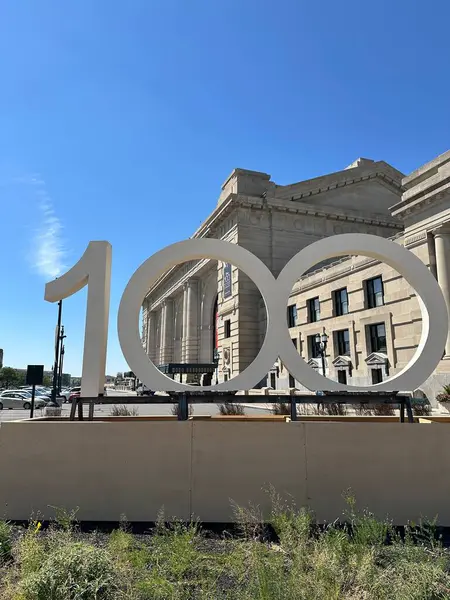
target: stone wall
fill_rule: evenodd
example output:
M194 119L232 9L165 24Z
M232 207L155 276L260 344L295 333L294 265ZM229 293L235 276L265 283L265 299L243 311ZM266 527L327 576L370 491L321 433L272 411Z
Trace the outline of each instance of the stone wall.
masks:
M330 522L341 516L344 509L343 493L350 487L360 507L368 507L379 519L388 516L398 526L427 517L436 520L438 525L450 526L450 480L444 476L450 451L450 428L448 424L289 422L185 421L123 420L116 422L5 422L0 429L0 504L3 518L11 520L27 520L33 515L45 520L54 517L54 506L69 511L78 508L77 517L80 521L119 521L124 514L130 522L155 522L163 508L167 520L199 518L203 522L232 522L236 519L232 501L243 507L258 506L264 518L268 518L271 510L270 487L298 507L307 506L315 512L318 522Z

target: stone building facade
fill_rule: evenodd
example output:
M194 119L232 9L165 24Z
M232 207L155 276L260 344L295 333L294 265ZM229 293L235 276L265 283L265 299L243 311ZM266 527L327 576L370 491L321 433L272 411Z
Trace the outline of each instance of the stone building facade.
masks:
M236 169L224 183L215 209L193 236L218 238L243 246L260 258L276 276L292 256L304 247L321 238L342 233L369 233L385 238L392 238L412 251L428 266L437 278L450 307L450 151L406 176L385 162L360 158L344 170L291 185L276 185L266 173ZM421 329L419 304L413 290L401 276L388 266L364 257L350 257L320 265L300 277L292 292L288 309L288 321L293 342L304 359L321 372L324 366L327 376L352 384L370 384L396 373L408 363L418 345ZM206 260L186 263L172 269L149 292L143 304L143 344L151 360L157 364L211 364L219 358L212 383L233 377L247 367L258 353L265 331L265 311L259 291L246 275L231 265ZM279 389L300 388L279 361L260 385ZM450 361L450 338L443 359L424 389L431 401L446 378ZM315 336L324 332L329 336L324 361L319 354ZM174 376L194 383L199 374Z

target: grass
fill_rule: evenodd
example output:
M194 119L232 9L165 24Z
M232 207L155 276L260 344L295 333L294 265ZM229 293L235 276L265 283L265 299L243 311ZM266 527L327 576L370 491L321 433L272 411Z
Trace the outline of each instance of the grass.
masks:
M0 597L4 600L334 600L437 600L450 598L450 552L441 546L433 523L409 524L400 534L388 520L379 520L366 510L360 511L351 495L347 495L347 509L340 522L318 527L312 513L279 496L272 489L272 511L264 520L256 507L234 507L237 527L234 532L214 536L202 530L199 523L166 522L162 513L151 535L134 536L124 519L119 528L110 534L82 534L72 517L60 518L44 532L36 522L30 522L27 529L19 529L1 522L0 534L7 544L7 559L0 565Z

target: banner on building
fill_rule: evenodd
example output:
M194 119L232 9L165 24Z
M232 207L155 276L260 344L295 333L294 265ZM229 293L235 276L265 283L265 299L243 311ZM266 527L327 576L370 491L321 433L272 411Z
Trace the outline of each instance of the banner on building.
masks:
M224 267L223 280L223 295L224 299L228 298L232 296L232 267L230 263L225 263Z

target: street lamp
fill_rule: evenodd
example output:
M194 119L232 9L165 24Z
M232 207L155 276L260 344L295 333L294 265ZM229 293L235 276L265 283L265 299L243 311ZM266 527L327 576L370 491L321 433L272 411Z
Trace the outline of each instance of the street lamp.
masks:
M64 326L62 326L61 329L60 342L61 340L60 354L59 363L58 384L57 388L58 394L61 394L62 383L63 367L65 351L65 346L64 339L67 337L64 332Z
M55 335L55 359L53 367L53 383L51 397L52 403L55 407L57 404L56 400L58 392L58 377L59 369L60 353L61 331L62 307L62 300L59 300L58 305L58 317L56 330Z
M218 367L219 363L220 355L218 348L214 348L213 355L213 361L215 364L216 384L217 386L218 384Z
M315 337L315 341L320 353L322 365L322 373L325 378L326 374L325 359L327 345L328 341L328 335L326 334L324 329L322 334L317 334Z

